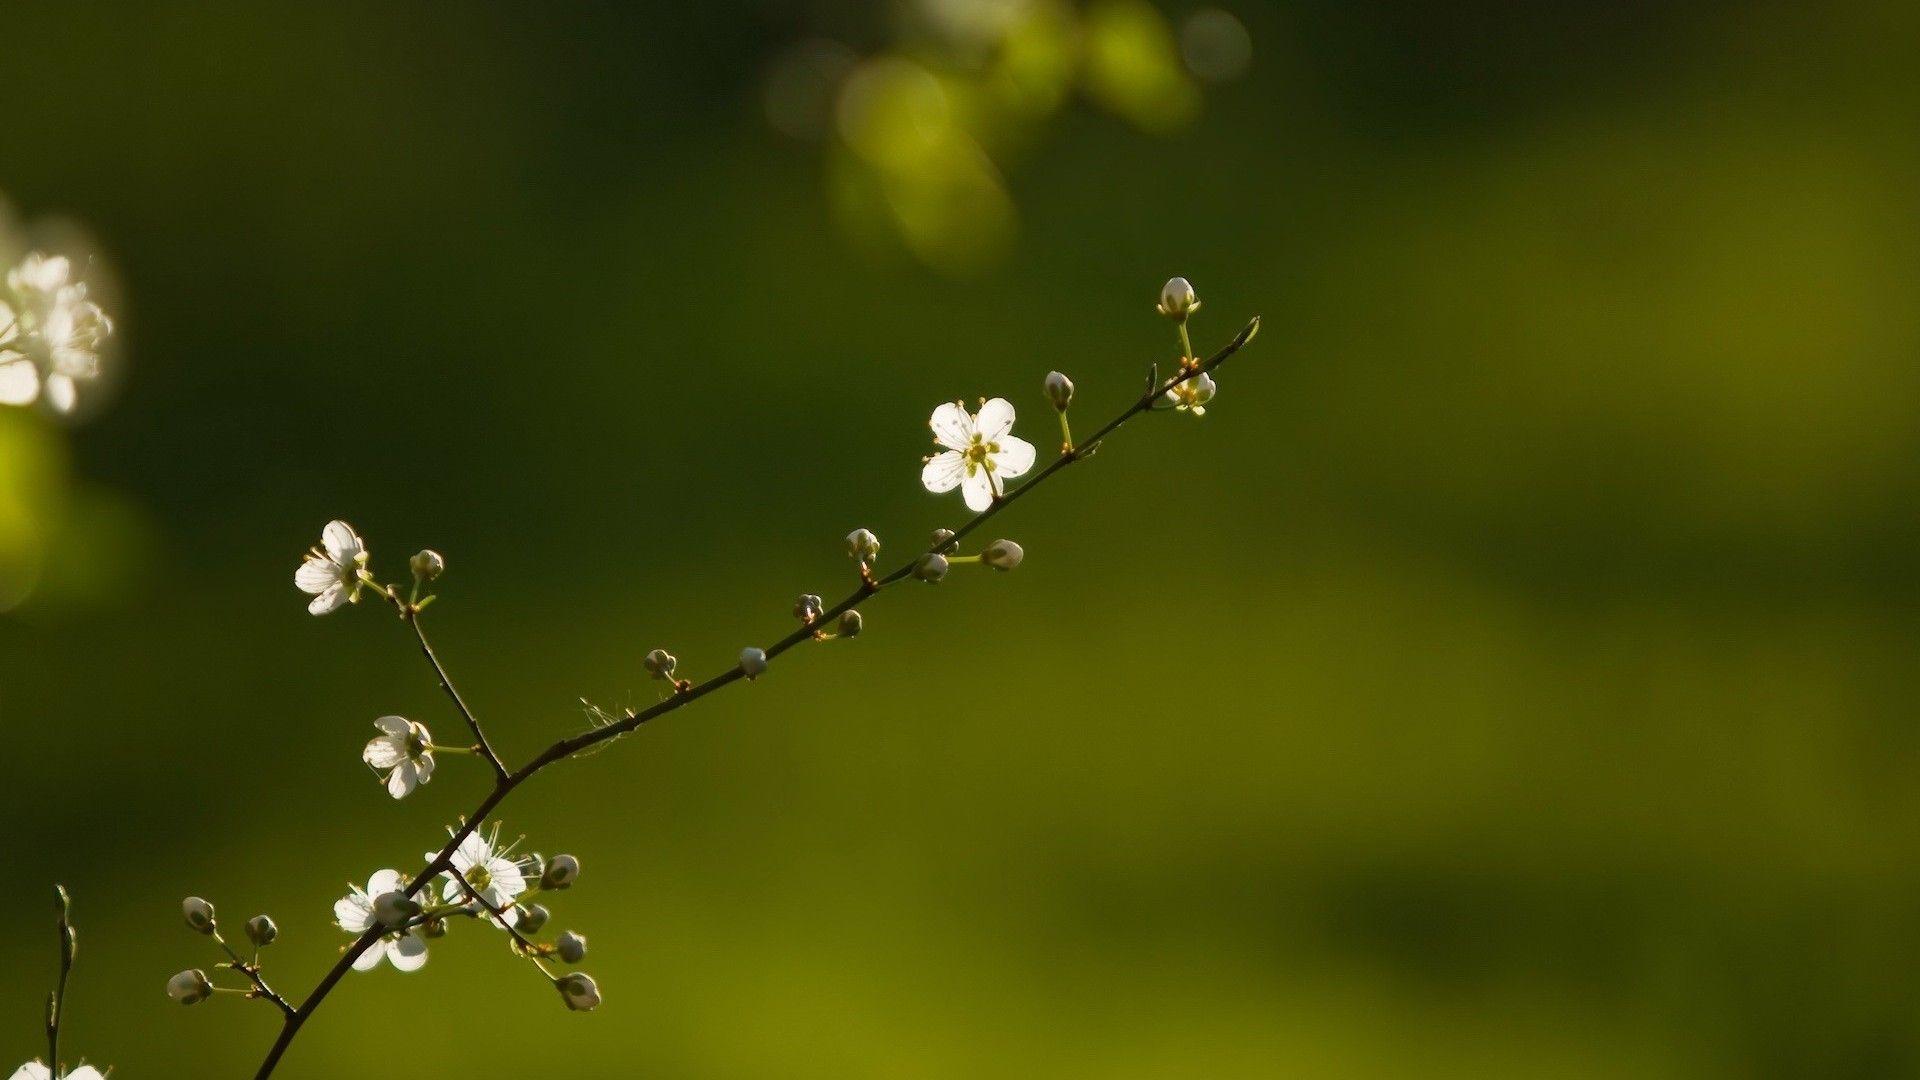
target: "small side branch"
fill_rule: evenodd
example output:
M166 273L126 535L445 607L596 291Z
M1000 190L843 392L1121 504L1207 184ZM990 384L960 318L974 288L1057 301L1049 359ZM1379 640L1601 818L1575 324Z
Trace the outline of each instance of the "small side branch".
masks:
M478 719L459 694L428 640L419 618L419 606L409 604L402 608L402 617L414 630L422 653L433 669L440 685L462 717L475 740L474 751L487 761L494 773L496 782L505 780L510 773L489 742Z

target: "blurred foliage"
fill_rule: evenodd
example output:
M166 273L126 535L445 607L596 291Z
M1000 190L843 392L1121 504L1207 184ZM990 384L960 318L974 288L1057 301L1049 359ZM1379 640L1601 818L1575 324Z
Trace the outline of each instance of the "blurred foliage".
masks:
M454 724L402 628L365 610L311 620L289 578L322 521L351 519L391 575L423 544L449 556L435 643L512 759L583 723L577 697L612 706L652 700L639 656L664 645L697 677L784 628L793 594L847 585L838 537L863 524L900 552L960 512L915 484L929 407L951 397L1005 393L1040 442L1046 369L1074 377L1079 417L1117 410L1173 342L1150 306L1170 272L1196 282L1202 349L1259 312L1262 338L1226 371L1206 419L1156 415L1000 523L1029 553L1020 571L881 597L857 643L794 652L772 671L515 796L506 826L588 866L554 921L592 936L603 1011L569 1016L485 935L456 930L418 976L355 976L304 1035L282 1075L333 1078L402 1056L421 1077L571 1070L585 1076L1901 1076L1919 1071L1920 755L1909 690L1920 656L1911 556L1920 537L1920 255L1920 95L1912 4L1234 4L1254 61L1175 131L1147 136L1090 90L1084 65L1030 44L1016 79L1071 89L1006 147L963 125L1018 217L988 275L929 273L915 251L845 239L835 225L852 148L795 146L767 131L768 75L800 40L831 40L898 91L872 120L922 137L927 79L955 113L955 80L865 5L291 7L222 3L5 6L12 96L0 191L108 237L123 284L126 377L108 410L57 439L31 415L0 424L0 544L35 535L44 576L102 536L129 568L89 604L29 602L0 620L0 696L17 888L0 905L0 1048L29 1057L54 956L45 882L71 886L83 942L69 1045L122 1076L246 1075L272 1033L272 1014L222 1001L184 1013L161 994L167 973L209 959L175 908L187 891L281 923L269 973L302 990L338 955L327 906L348 881L414 858L480 785L457 761L396 808L356 759L379 714ZM893 149L956 171L927 201L971 198L952 137ZM114 491L138 527L91 525L74 492ZM1160 9L1184 60L1192 10Z

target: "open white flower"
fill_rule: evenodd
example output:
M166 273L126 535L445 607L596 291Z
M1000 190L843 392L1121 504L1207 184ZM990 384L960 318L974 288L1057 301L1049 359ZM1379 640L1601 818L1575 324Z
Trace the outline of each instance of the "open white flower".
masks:
M40 326L40 335L46 355L44 390L48 402L59 412L71 412L76 404L78 383L98 378L101 371L100 348L112 331L112 323L99 306L86 298L86 286L78 284L62 288Z
M299 589L315 596L307 610L314 615L327 614L350 602L357 602L362 584L360 573L370 558L362 540L347 523L335 519L323 528L322 545L311 550L297 571L294 580Z
M36 1059L20 1066L12 1075L10 1080L54 1080L50 1068ZM103 1074L93 1066L84 1065L62 1074L62 1080L104 1080Z
M365 889L350 885L350 894L335 902L334 909L337 925L348 933L359 935L379 924L374 912L379 897L405 889L405 880L397 870L384 869L371 876ZM401 972L415 972L427 962L427 946L423 937L403 931L383 935L354 961L353 970L364 972L376 967L384 956Z
M39 397L41 377L38 368L24 350L23 334L18 316L4 300L0 300L0 405L29 405Z
M1016 418L1014 407L1003 398L985 401L977 415L969 415L961 403L944 403L933 412L930 421L936 443L947 449L926 462L920 479L929 492L942 493L961 487L966 505L975 512L985 511L1005 490L1004 481L1022 475L1031 468L1037 455L1033 445L1009 434Z
M1209 374L1202 373L1178 384L1165 392L1162 402L1178 411L1189 411L1196 417L1205 416L1207 403L1213 399L1217 390L1215 382Z
M399 716L384 716L373 722L382 733L367 744L363 752L363 761L374 770L386 773L382 778L392 798L399 799L411 793L417 786L429 782L434 770L431 736L426 726Z
M0 301L0 404L27 405L42 397L58 412L71 412L77 403L79 383L100 377L101 349L113 330L112 320L89 298L86 284L70 280L72 264L64 257L45 257L36 251L8 272L6 289L11 302Z
M452 870L447 873L443 888L443 897L447 903L460 903L469 901L468 890L461 882L462 877L487 904L500 911L504 922L512 926L518 921L518 912L514 905L517 898L527 890L527 881L521 863L509 855L508 849L499 846L497 825L489 835L483 836L477 831L469 834L456 849L451 858Z

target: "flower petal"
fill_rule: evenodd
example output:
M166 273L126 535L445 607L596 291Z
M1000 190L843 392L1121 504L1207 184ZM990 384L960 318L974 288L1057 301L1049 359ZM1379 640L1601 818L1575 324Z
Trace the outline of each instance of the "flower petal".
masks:
M77 403L77 387L73 378L67 375L57 373L48 375L45 380L44 389L46 400L57 411L64 414L72 412Z
M427 945L424 939L416 935L409 934L401 937L390 947L387 955L393 966L401 972L410 972L419 970L427 962Z
M400 716L389 715L378 718L374 721L374 725L386 734L403 740L411 734L411 722Z
M999 450L989 455L996 471L1002 479L1013 478L1023 475L1032 467L1036 458L1036 451L1032 444L1020 438L1002 435L996 442Z
M349 524L339 520L335 520L328 523L323 529L322 542L329 557L335 562L344 566L353 563L364 549L362 542Z
M351 933L362 933L372 925L372 917L371 906L363 894L355 893L336 901L333 908L337 924L341 929Z
M105 1080L104 1075L92 1066L84 1065L65 1074L64 1080Z
M0 362L0 404L11 405L28 405L38 398L40 390L40 382L38 370L30 360L10 353L6 356L17 357Z
M51 1075L48 1067L36 1060L22 1065L12 1074L11 1080L51 1080Z
M396 869L384 869L377 872L370 877L367 888L368 899L374 899L386 893L401 890L404 886L404 878Z
M417 785L419 776L411 761L403 761L388 775L386 787L389 793L394 799L400 799L411 793Z
M921 480L927 490L934 493L944 493L952 490L959 485L965 471L965 457L960 451L948 450L933 457L923 468Z
M319 594L308 606L309 613L317 616L328 614L347 603L349 599L349 592L344 584L336 583Z
M405 739L392 736L380 736L368 742L363 752L363 761L371 768L382 771L394 768L407 759Z
M965 502L969 509L981 513L990 507L996 490L989 471L981 467L969 471L962 484L962 489Z
M975 429L974 421L959 403L949 402L941 405L933 411L930 422L936 441L941 445L951 450L964 450L970 445Z
M434 771L435 765L434 758L431 753L424 753L413 762L418 774L418 783L423 784L429 782Z
M324 592L330 587L341 584L341 575L338 568L327 559L309 556L296 572L294 580L297 587L305 592L316 595Z
M1015 408L1005 399L996 397L984 403L974 421L975 431L984 442L991 442L999 440L1010 432L1015 420Z
M387 953L388 943L386 939L382 938L377 940L353 962L352 967L354 971L365 972L373 969Z

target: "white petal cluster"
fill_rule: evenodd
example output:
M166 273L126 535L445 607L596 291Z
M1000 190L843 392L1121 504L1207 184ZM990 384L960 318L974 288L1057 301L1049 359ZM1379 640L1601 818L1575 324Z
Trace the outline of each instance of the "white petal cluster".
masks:
M54 1080L53 1074L49 1067L38 1060L34 1060L20 1066L12 1075L10 1080ZM63 1080L104 1080L103 1074L93 1066L83 1065L60 1075Z
M404 798L418 786L429 782L434 772L434 760L430 733L425 726L398 716L384 716L373 722L382 734L369 741L363 752L363 761L376 772L383 773L382 779L390 795L396 799Z
M975 512L985 511L1005 491L1005 481L1027 473L1037 458L1033 445L1010 434L1015 420L1015 408L1003 398L987 400L976 414L969 414L961 403L945 403L935 409L929 421L937 444L945 450L926 461L920 480L929 492L942 493L961 487L966 505Z
M324 526L321 545L309 551L294 577L296 587L314 597L307 609L312 615L325 615L348 603L357 602L363 582L360 574L370 558L364 543L347 522L336 520Z
M102 348L113 331L113 322L89 296L86 284L74 278L70 259L33 252L8 272L0 296L0 405L25 406L43 398L56 412L69 413L76 407L80 385L100 377Z
M462 879L489 905L501 912L501 921L514 926L519 914L514 905L517 898L527 891L528 885L522 864L511 856L506 847L500 846L497 829L484 837L477 831L467 835L453 853L451 860L453 871L446 875L442 891L443 899L449 903L468 902L468 890Z
M1203 373L1186 380L1171 388L1163 395L1164 403L1178 411L1189 411L1195 416L1205 416L1207 403L1211 401L1217 392L1216 383L1209 374Z
M349 894L336 902L333 909L338 927L351 934L363 934L376 925L382 925L375 914L380 898L404 891L405 881L399 871L384 868L372 875L364 889L351 885ZM386 933L354 961L353 970L364 972L375 968L384 957L398 970L406 972L418 971L427 962L427 944L421 936L405 931Z

